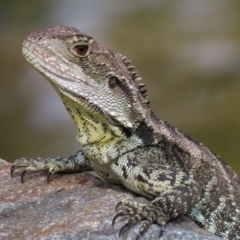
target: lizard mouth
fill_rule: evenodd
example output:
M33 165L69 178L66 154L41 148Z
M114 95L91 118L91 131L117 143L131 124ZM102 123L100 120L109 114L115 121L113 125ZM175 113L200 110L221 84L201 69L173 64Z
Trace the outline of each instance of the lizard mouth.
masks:
M76 75L72 69L74 66L68 67L71 65L70 61L48 48L42 45L37 42L33 42L36 44L34 44L26 39L23 43L22 51L24 56L29 63L34 67L43 75L47 77L49 81L53 82L60 87L59 81L69 81L74 82L71 80L85 82L84 78L85 79L89 78L83 73ZM61 61L58 61L60 57ZM78 76L82 76L81 78ZM68 87L70 86L65 86Z

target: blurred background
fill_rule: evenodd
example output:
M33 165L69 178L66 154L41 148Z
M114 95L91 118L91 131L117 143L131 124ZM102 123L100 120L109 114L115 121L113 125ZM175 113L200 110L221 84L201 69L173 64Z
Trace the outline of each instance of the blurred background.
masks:
M176 127L201 142L219 155L227 162L240 174L240 113L239 109L240 93L240 1L210 0L212 1L172 0L137 0L103 0L99 1L83 0L54 1L48 0L34 1L28 0L14 1L0 0L0 154L0 158L10 161L20 157L32 157L63 156L72 154L80 148L76 138L77 129L51 85L36 71L26 62L22 55L21 48L24 38L33 31L48 28L57 25L68 25L73 26L94 37L104 45L127 56L133 63L147 85L150 103L156 114Z

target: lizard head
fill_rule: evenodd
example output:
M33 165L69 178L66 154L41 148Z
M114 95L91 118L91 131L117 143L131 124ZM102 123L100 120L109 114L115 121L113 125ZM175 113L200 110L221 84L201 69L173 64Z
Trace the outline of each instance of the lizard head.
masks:
M124 131L122 129L128 130L135 129L146 115L146 111L148 102L146 99L146 90L142 90L143 84L137 83L141 79L127 60L119 54L115 54L111 51L101 45L91 37L74 28L70 27L57 26L53 28L38 32L34 32L27 37L23 44L23 53L27 60L43 75L47 78L56 90L62 99L67 109L77 124L79 129L83 128L87 125L88 131L102 132L102 137L104 129L110 129L117 135L122 135ZM101 124L101 130L98 129Z

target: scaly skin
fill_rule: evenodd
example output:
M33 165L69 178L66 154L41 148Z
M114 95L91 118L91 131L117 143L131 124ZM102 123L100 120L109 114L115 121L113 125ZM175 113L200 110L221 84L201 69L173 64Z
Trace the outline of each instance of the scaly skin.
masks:
M44 31L31 33L23 43L23 53L26 58L53 86L61 98L68 111L75 121L79 131L78 138L83 150L72 156L63 158L31 159L17 159L13 164L11 171L12 177L16 168L26 167L21 177L22 183L25 173L46 169L48 170L48 183L52 174L63 171L77 171L94 170L106 181L124 185L129 189L150 199L149 204L142 204L129 200L123 200L118 204L113 223L118 216L131 215L119 233L127 226L131 226L138 221L145 220L139 230L139 236L143 234L153 222L158 223L162 230L168 221L185 214L195 221L198 225L211 232L227 239L240 239L240 179L221 159L201 144L193 140L154 115L149 106L143 84L137 83L141 79L121 54L116 54L100 45L91 37L74 28L58 26Z

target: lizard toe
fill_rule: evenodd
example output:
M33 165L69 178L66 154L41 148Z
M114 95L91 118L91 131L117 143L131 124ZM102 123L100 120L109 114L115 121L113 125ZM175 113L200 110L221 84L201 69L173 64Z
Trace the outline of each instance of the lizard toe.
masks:
M125 199L127 200L123 200L118 203L115 208L116 213L115 214L112 221L112 225L114 225L115 222L118 217L123 216L136 214L138 210L137 205L140 203L137 203L129 199Z

